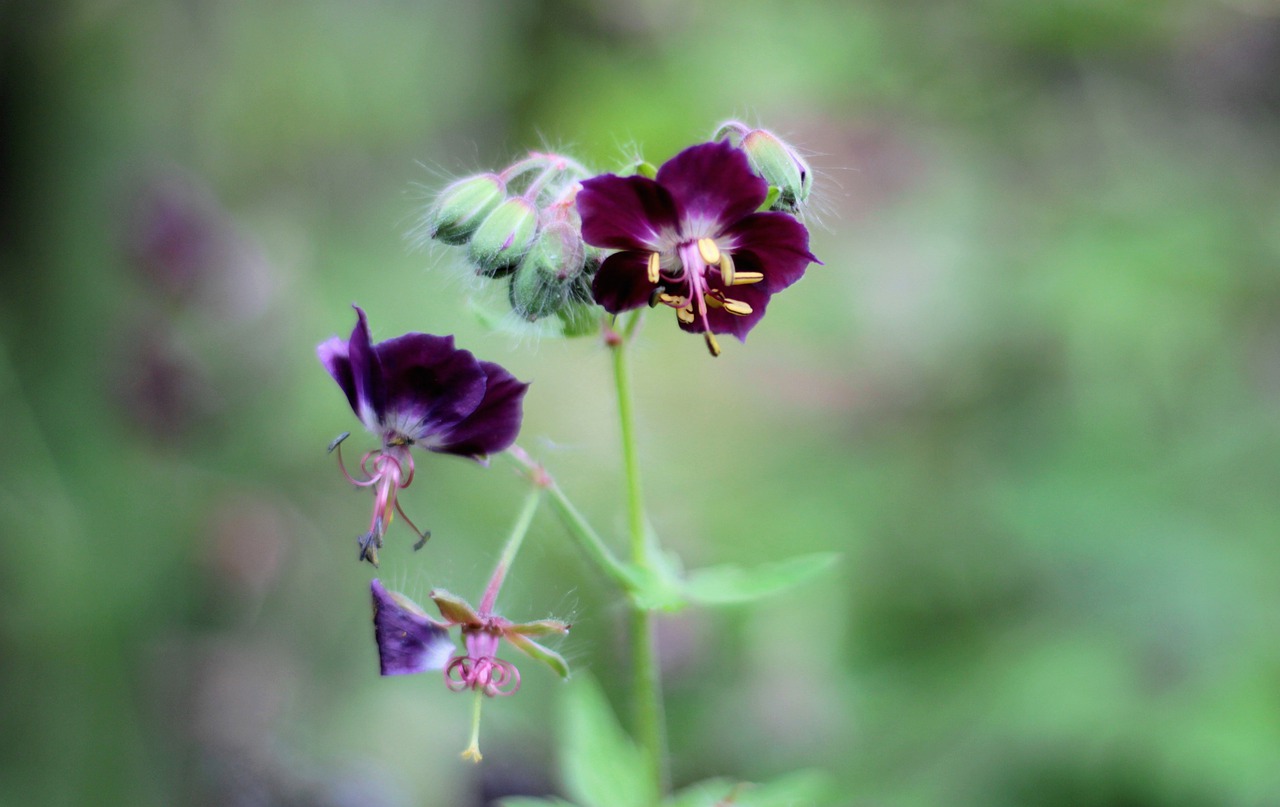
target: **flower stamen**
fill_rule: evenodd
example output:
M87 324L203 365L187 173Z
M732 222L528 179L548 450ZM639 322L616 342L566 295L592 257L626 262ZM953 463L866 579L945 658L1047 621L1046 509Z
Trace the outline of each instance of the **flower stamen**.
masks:
M724 310L733 315L738 316L746 316L751 314L753 310L751 306L745 302L728 298L724 298L723 305Z
M721 351L717 341L714 336L710 331L704 331L704 337L707 345L710 352L713 357L717 357L720 355Z
M721 261L721 253L716 243L713 239L704 237L699 239L697 243L699 253L703 260L708 265L719 265Z
M647 266L647 271L648 281L652 284L657 284L660 278L661 258L659 252L652 252L649 256Z
M731 256L728 252L723 252L719 264L719 268L724 285L734 285L736 276L734 262Z
M726 280L728 285L743 285L752 284L760 282L764 279L764 274L757 272L737 272L732 274L732 280Z

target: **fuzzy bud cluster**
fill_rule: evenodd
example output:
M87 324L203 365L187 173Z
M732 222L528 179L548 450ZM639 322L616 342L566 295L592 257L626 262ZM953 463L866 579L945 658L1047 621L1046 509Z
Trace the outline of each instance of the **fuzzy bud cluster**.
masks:
M515 316L530 322L557 316L565 336L590 333L598 326L591 295L591 280L601 261L599 250L584 244L575 199L581 181L591 174L578 163L561 155L533 152L497 173L485 173L459 180L445 188L426 212L422 227L427 238L449 245L466 247L469 261L478 276L508 284L508 299Z

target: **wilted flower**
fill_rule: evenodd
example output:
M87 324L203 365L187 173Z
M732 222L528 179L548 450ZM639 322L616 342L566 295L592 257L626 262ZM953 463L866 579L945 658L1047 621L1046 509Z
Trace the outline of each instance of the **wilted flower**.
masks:
M566 634L571 627L566 623L551 619L517 624L490 612L504 571L500 565L478 611L461 599L439 589L430 594L444 618L443 623L433 620L412 600L396 592L388 592L376 578L371 585L374 607L375 637L378 645L382 676L397 675L443 669L446 686L452 691L472 690L476 697L470 745L463 753L463 757L478 762L481 758L479 747L480 704L484 697L513 695L520 688L521 676L515 665L497 656L501 640L505 639L531 657L546 664L564 678L569 674L567 663L559 654L534 641L533 637ZM460 626L466 650L464 655L453 654L454 644L448 639L447 628Z
M549 666L562 677L569 677L569 668L563 657L531 638L567 634L570 628L567 623L550 619L524 623L514 623L486 610L476 611L464 600L442 590L435 590L430 595L447 624L460 626L467 655L455 656L445 668L446 685L453 691L472 689L489 696L514 694L520 687L520 673L513 663L497 658L500 641L504 639L529 656Z
M603 175L585 181L577 199L585 242L596 247L620 250L606 258L595 277L593 291L596 301L613 313L661 302L675 309L680 326L687 331L704 333L710 351L717 356L720 350L713 333L730 333L742 340L763 315L771 296L800 279L809 263L818 261L808 250L808 230L789 213L757 211L767 198L769 183L753 173L744 152L725 141L690 146L660 167L655 177Z
M359 467L365 478L353 478L338 459L345 476L354 485L375 489L375 504L369 530L359 538L360 558L377 564L376 551L393 516L398 513L419 537L418 548L430 537L411 523L397 501L397 492L410 484L415 470L410 446L472 458L483 463L489 454L505 450L516 440L522 417L522 400L527 387L499 365L478 360L468 351L455 348L453 337L413 333L373 345L364 312L356 306L358 321L348 341L335 336L317 347L319 359L344 392L352 408L367 429L381 440L382 447L364 454ZM346 437L345 433L330 446L335 449Z

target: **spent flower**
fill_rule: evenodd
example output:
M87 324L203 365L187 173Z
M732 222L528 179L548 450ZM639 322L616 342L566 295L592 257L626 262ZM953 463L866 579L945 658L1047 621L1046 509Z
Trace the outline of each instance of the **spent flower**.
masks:
M659 168L654 178L608 174L585 180L577 197L584 241L595 247L617 250L603 261L592 282L595 300L612 314L660 302L674 309L681 329L703 334L713 356L721 351L714 334L730 333L742 340L763 316L771 296L799 280L815 257L809 250L807 228L789 213L758 210L768 197L769 183L753 173L745 153L724 140L688 147Z
M361 559L377 565L377 551L395 514L399 514L420 539L414 548L420 548L430 535L414 526L399 504L397 494L411 483L415 469L412 447L471 458L484 464L490 454L505 450L516 440L522 417L522 402L527 386L496 363L479 361L468 351L455 348L453 337L411 333L373 345L364 311L356 306L357 322L348 340L334 336L316 348L319 359L346 395L351 407L368 431L381 440L381 447L367 452L358 465L363 478L352 477L342 462L340 446L347 433L333 442L344 476L355 486L373 488L376 501L368 531L358 538Z

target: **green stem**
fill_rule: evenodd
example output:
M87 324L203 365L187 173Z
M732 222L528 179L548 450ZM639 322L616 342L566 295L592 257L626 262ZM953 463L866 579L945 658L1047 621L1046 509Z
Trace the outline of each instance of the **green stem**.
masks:
M542 489L534 488L528 494L484 593L479 607L480 613L491 613L503 581L519 550L528 531L542 497Z
M631 600L631 659L633 667L633 728L645 757L648 770L659 792L666 792L666 756L665 721L655 643L653 613L637 603ZM648 571L650 557L641 487L627 351L640 317L638 313L633 315L619 339L609 342L613 353L614 378L617 392L628 509L629 542L632 564L639 570Z
M513 446L507 454L538 489L547 491L550 498L550 505L579 547L604 575L625 591L630 591L633 586L632 576L624 565L613 553L546 471L530 458L528 454L517 446Z

